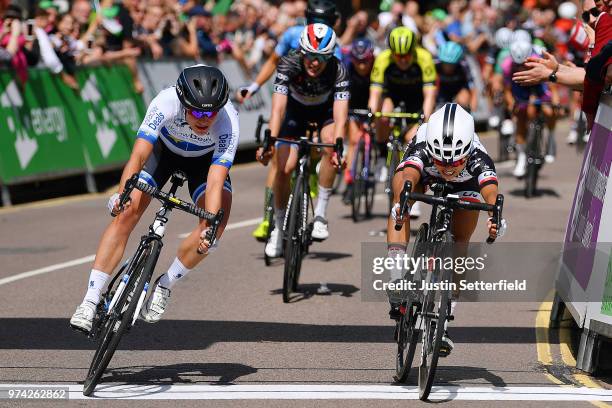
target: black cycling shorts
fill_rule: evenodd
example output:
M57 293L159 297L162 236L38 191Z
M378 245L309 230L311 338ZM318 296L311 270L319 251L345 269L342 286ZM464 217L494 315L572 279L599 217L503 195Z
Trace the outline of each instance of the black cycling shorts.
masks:
M158 139L154 145L153 151L148 159L139 175L140 180L152 186L159 188L163 187L175 171L179 170L183 172L187 178L190 195L194 204L196 203L206 190L207 178L210 167L212 163L213 152L197 157L184 157L174 153L165 146L164 142ZM232 191L231 182L229 174L224 183L223 188L231 193Z
M310 121L318 124L320 129L333 122L333 100L325 104L310 106L301 104L289 97L287 104L285 116L280 130L279 137L296 139L305 135Z

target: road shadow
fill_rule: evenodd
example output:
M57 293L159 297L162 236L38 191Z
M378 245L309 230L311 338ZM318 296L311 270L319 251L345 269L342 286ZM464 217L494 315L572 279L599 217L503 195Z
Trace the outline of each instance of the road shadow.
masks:
M246 365L234 363L184 363L164 366L140 366L118 367L111 368L107 370L102 378L101 382L121 382L125 383L146 385L151 384L157 385L168 384L194 384L198 383L221 384L232 384L239 378L251 374L256 373L257 369Z
M119 348L130 350L203 350L216 343L279 342L381 343L392 343L394 328L390 322L382 325L325 325L273 322L240 321L180 320L167 319L153 325L146 324L140 321L122 338ZM0 318L0 350L94 350L96 345L82 334L72 331L67 318ZM463 327L453 326L451 335L455 343L486 344L536 344L535 331L534 327Z
M539 188L534 192L534 197L538 197L549 196L557 198L558 198L562 197L555 191L557 190L543 188ZM516 189L509 191L509 194L516 197L521 197L525 198L525 189L523 188L518 188L520 189Z
M320 260L324 262L328 262L337 260L347 258L353 257L353 255L349 253L334 252L312 251L305 256L305 259L313 259Z
M289 303L293 303L308 299L314 296L327 296L338 295L344 297L352 297L353 294L359 291L359 289L353 285L343 284L327 283L326 285L329 290L324 293L320 293L321 284L314 284L298 284L297 293L294 293ZM282 295L282 288L270 290L270 294L275 295Z

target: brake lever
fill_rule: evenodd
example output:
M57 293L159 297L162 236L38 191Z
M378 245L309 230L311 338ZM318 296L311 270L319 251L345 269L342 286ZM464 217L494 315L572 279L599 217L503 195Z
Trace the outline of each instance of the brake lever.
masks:
M503 209L504 197L502 194L498 194L496 200L496 202L494 206L493 216L491 221L494 224L499 228L501 220L502 220L502 213ZM486 240L487 244L492 244L497 239L495 238L488 237Z
M271 140L271 130L267 128L264 132L264 137L262 145L263 149L263 151L259 158L259 160L263 160L264 156L265 153L270 150Z
M398 219L401 220L403 219L407 210L408 205L410 196L410 193L412 189L412 185L411 181L405 181L403 188L400 194L400 213ZM396 231L400 231L403 227L403 223L396 223L394 227Z
M335 143L335 147L334 149L336 153L337 158L339 167L337 172L340 174L342 170L341 166L342 162L343 153L344 147L343 139L341 138L337 138Z
M126 181L123 192L119 195L119 205L118 205L120 212L123 211L125 204L131 201L130 195L137 183L138 182L139 174L135 173ZM111 216L114 217L118 215L111 212Z

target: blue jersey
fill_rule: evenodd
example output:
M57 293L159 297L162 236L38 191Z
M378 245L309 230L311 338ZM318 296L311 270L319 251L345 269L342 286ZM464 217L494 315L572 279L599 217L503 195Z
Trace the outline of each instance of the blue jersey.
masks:
M289 28L284 32L279 41L275 49L275 53L280 57L284 57L292 50L299 50L299 42L301 34L305 27L304 25L296 25ZM336 46L334 51L334 55L340 60L342 60L342 57L340 47Z

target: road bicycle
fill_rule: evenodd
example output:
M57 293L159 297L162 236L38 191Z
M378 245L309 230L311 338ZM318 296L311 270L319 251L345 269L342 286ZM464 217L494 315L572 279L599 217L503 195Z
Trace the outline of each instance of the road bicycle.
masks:
M184 184L186 177L181 171L174 173L171 178L171 186L169 192L164 192L139 180L137 173L126 181L124 190L120 197L120 209L128 202L131 193L135 188L159 200L162 204L149 228L148 233L141 237L140 243L134 255L126 261L112 279L98 306L88 337L98 344L85 380L83 393L86 397L92 393L113 356L123 334L135 324L145 300L159 255L163 245L162 241L170 214L173 209L178 209L209 221L210 228L207 233L207 240L214 245L218 228L223 216L222 208L217 214L210 213L201 208L175 197L177 189Z
M369 109L354 109L349 112L350 115L356 117L360 120L360 133L359 140L354 149L350 171L351 177L353 181L353 189L350 197L351 207L351 217L355 223L366 218L371 218L376 188L375 169L377 158L377 151L374 139L371 134L370 123L374 116Z
M528 126L526 150L527 164L525 178L525 198L531 198L536 194L538 177L541 169L544 163L544 155L543 151L544 147L543 138L543 130L545 126L545 120L543 112L541 108L541 104L536 102L534 104L537 110L537 114L535 119Z
M298 159L292 191L289 197L283 225L283 255L285 260L283 280L283 302L288 303L291 298L291 294L297 290L303 257L307 254L310 246L314 240L312 236L314 208L310 191L310 176L313 171L310 158L312 149L317 148L333 148L340 161L343 150L343 140L339 137L334 144L320 143L312 140L312 136L320 127L315 123L308 123L306 135L298 139L272 138L269 128L264 133L263 148L266 152L275 141L298 145Z
M395 326L395 339L397 344L395 380L401 383L405 382L409 376L419 337L421 338L420 362L418 376L419 398L424 401L428 399L434 380L439 357L447 356L449 351L442 348L442 338L448 322L455 318L451 314L451 290L438 286L437 288L405 292L404 300L400 303L400 317ZM447 194L449 186L445 181L431 185L433 195L412 192L412 182L406 181L400 195L400 220L409 212L409 204L411 200L423 202L432 206L429 223L423 223L417 233L412 255L415 259L422 256L426 259L444 259L453 255L453 238L451 228L455 209L493 212L492 222L498 225L502 217L504 197L499 194L494 205L464 201L456 194ZM428 289L432 283L452 282L453 271L443 267L440 263L427 261L424 269L411 270L413 282L424 281ZM403 228L403 224L396 224L395 229L399 231ZM490 244L495 240L489 237L486 242Z
M399 106L395 108L393 112L376 112L372 113L373 117L378 118L389 118L390 122L391 130L387 144L387 155L385 164L388 171L385 183L385 192L388 196L389 210L390 212L393 205L392 181L395 170L403 158L404 148L404 135L408 132L410 124L424 120L424 115L417 113L406 113L405 102L400 102Z

